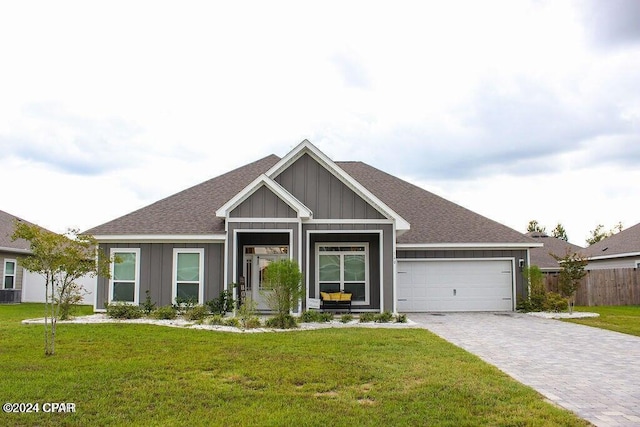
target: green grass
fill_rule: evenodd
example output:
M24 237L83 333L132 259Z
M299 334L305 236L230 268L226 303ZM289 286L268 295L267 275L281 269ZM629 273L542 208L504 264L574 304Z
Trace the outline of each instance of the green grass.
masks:
M575 307L575 311L593 312L601 314L596 318L574 319L567 319L567 321L600 328L611 330L636 336L640 336L640 306L605 306L583 307Z
M570 413L546 403L538 393L518 383L488 364L423 329L385 329L355 328L273 333L238 334L131 324L85 325L59 324L56 356L44 357L43 352L43 327L39 325L21 325L20 319L42 316L42 306L35 304L0 306L0 392L3 402L74 402L78 412L70 414L0 414L0 425L274 425L365 425L437 425L584 426L589 424Z

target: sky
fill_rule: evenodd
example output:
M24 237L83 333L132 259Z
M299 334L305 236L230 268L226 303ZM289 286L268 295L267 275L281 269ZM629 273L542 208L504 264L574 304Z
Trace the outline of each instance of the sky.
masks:
M640 221L640 0L436 1L233 1L34 1L0 2L0 180L4 194L0 209L57 232L71 228L88 229L269 154L284 155L306 138L334 160L360 160L524 233L532 218L551 231L557 223L563 224L572 243L581 245L599 223L610 229L620 221L627 228Z

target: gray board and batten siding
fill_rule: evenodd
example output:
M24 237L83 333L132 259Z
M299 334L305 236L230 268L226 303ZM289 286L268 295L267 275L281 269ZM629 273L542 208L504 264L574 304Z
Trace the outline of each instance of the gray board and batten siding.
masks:
M385 219L384 216L310 156L305 153L289 167L277 176L274 180L311 210L315 219Z
M172 293L173 279L173 248L187 248L191 249L204 248L204 302L218 297L220 293L224 288L224 274L222 266L224 265L224 245L220 243L133 243L129 244L123 243L116 244L100 244L100 249L108 256L112 248L140 248L140 275L139 279L140 289L140 303L144 302L146 289L150 291L151 300L159 306L174 304ZM108 301L109 280L99 276L97 285L96 308L101 310Z
M296 212L266 186L263 186L258 189L234 209L230 212L230 216L234 218L297 218Z

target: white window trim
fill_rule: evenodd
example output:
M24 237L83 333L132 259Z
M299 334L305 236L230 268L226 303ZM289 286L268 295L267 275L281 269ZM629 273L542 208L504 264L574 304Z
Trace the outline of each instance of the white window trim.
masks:
M139 305L140 283L140 248L111 248L110 253L111 260L119 253L135 253L136 259L135 269L134 290L134 302L124 302L132 305ZM112 261L110 265L110 274L109 285L108 304L112 303L113 290L114 282L114 266L116 262Z
M177 270L178 254L183 253L195 253L199 254L199 279L198 302L200 305L204 304L204 248L174 248L173 251L172 283L172 303L175 302L177 295L177 287L178 283L177 276Z
M315 247L315 287L316 295L319 296L320 288L320 281L319 277L320 267L319 259L321 254L330 255L341 255L341 260L343 255L361 255L363 251L340 251L320 252L320 247L328 247L355 246L364 247L365 263L365 301L352 301L352 305L370 305L370 288L369 265L369 242L316 242ZM341 290L344 290L344 272L341 267L341 278L340 280Z
M3 268L2 288L5 289L11 289L15 290L17 287L16 281L18 264L16 260L14 259L4 259ZM6 277L10 276L13 277L13 288L5 288L5 285ZM14 273L12 274L7 274L7 263L13 263L14 265Z

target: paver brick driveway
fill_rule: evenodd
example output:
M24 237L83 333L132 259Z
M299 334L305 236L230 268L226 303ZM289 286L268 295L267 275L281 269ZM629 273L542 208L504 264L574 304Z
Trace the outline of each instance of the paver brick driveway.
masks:
M598 426L640 426L640 338L610 331L517 313L446 313L442 314L414 313L407 315L410 319L452 343L474 354L508 374L520 382L533 388L550 400Z

